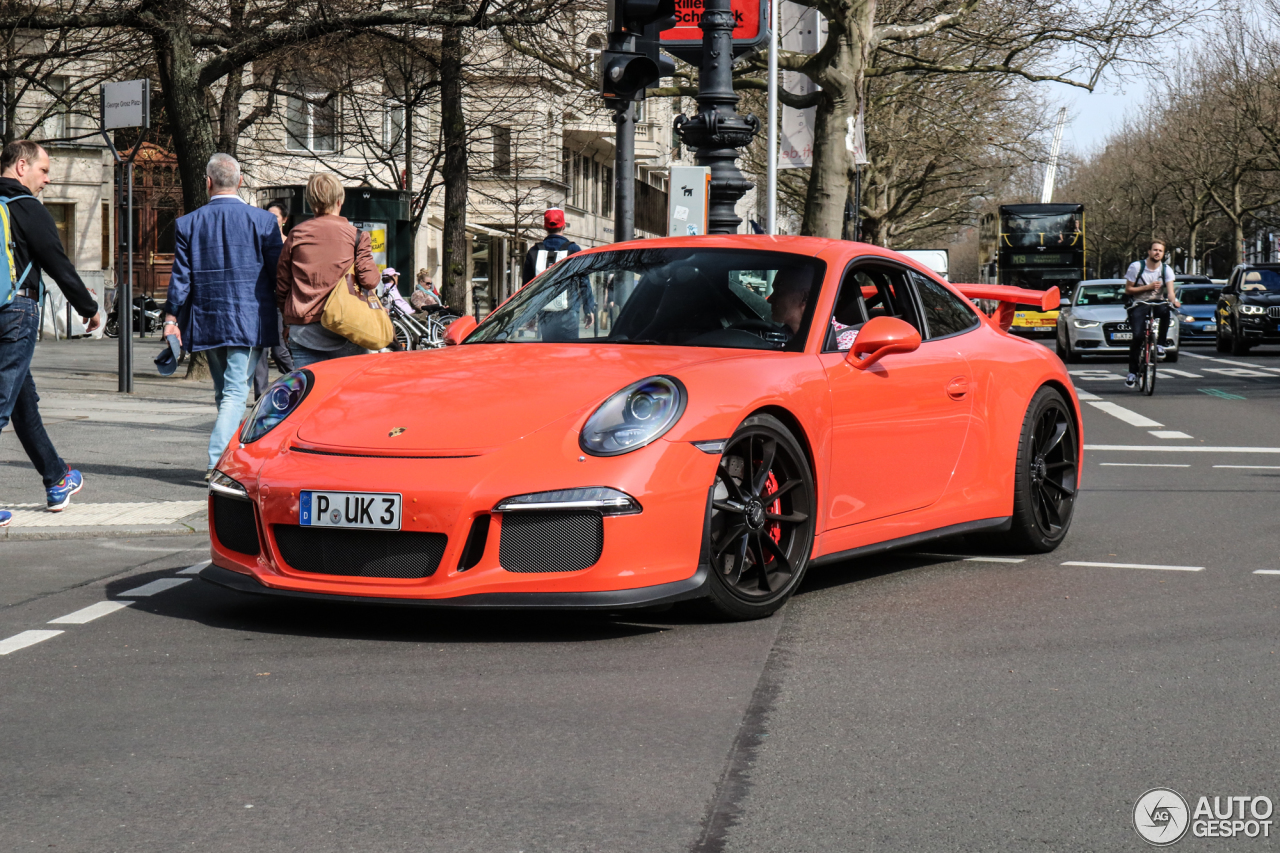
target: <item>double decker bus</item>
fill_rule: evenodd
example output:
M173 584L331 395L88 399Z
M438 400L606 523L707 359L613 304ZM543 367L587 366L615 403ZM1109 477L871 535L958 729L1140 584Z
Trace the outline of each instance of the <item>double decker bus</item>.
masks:
M983 283L993 283L1043 291L1055 286L1061 291L1063 302L1069 300L1076 284L1085 278L1085 221L1083 204L1033 204L1000 205L997 214L985 214L980 223L980 272ZM1011 330L1023 334L1055 334L1058 312L1018 310Z

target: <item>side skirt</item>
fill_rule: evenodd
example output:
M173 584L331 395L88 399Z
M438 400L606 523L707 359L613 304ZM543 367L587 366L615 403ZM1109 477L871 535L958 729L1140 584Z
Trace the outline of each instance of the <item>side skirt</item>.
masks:
M1012 526L1012 516L1007 516L960 523L949 526L829 554L812 559L809 565L821 565L917 545L951 536L984 531L994 531L1001 532L1010 530Z

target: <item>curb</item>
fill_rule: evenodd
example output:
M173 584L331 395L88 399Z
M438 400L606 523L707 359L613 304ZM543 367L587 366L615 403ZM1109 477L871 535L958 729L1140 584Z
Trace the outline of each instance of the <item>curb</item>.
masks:
M189 525L179 523L174 524L150 526L76 526L57 528L0 528L0 541L58 540L116 538L131 538L161 536L183 536L206 535L207 528L198 529Z

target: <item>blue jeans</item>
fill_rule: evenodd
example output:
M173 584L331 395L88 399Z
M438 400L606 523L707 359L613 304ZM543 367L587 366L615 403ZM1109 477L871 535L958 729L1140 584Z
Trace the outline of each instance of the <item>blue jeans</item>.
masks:
M32 463L41 476L46 489L60 481L68 473L68 467L58 455L44 428L38 408L38 396L30 370L38 330L39 316L38 306L32 299L16 296L11 303L0 310L0 432L12 421L14 431Z
M288 346L293 362L293 369L299 369L321 361L367 353L369 351L351 342L345 347L335 350L314 350L290 341Z
M208 467L214 468L235 435L245 415L245 407L250 393L253 374L262 351L259 347L218 347L204 351L214 383L215 397L218 413L208 449L209 460Z

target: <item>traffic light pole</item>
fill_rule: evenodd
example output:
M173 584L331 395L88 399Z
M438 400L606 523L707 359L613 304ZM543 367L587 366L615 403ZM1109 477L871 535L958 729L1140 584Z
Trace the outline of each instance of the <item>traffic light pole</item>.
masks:
M708 234L735 234L741 221L735 211L736 202L754 185L745 179L736 164L738 149L747 146L759 130L759 120L753 116L742 116L735 111L739 99L732 87L733 30L735 22L730 0L705 0L700 26L704 33L697 100L700 112L691 120L681 114L674 124L683 142L696 150L696 164L710 167L711 176L708 221Z
M614 234L615 243L634 239L635 198L635 101L626 101L624 110L615 109L614 120L616 126L614 175L615 179Z

